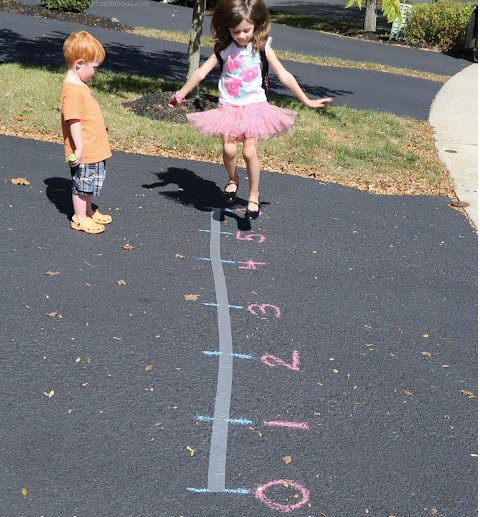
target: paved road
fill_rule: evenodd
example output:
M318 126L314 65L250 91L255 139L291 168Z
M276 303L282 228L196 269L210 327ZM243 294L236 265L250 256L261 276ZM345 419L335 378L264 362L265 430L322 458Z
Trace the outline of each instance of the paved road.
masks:
M265 173L262 180L263 212L250 230L243 223L245 172L241 174L241 198L235 210L218 223L207 206L218 206L224 174L219 165L114 153L100 206L115 217L103 236L89 236L69 230L69 185L60 146L1 136L0 186L2 309L1 446L0 507L4 516L198 516L269 516L299 505L294 515L342 517L368 514L374 516L471 516L476 511L476 400L467 396L476 389L476 356L477 238L466 220L441 197L385 197L305 179ZM219 371L232 373L227 458L222 464L210 442L214 416L226 411L214 406L219 362L217 353L229 330L232 342L231 368ZM212 473L224 478L227 493L206 493ZM32 183L27 188L10 185L11 176L26 176ZM228 297L229 310L216 314L223 294ZM224 278L225 290L213 284L220 271ZM221 259L223 268L212 270L212 260Z

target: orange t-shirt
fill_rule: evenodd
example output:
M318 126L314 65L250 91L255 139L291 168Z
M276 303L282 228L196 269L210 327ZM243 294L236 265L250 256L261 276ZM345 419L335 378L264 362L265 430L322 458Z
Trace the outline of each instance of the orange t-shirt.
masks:
M61 115L62 129L65 147L65 157L74 152L75 147L71 136L69 126L67 121L74 119L80 120L82 129L83 151L81 163L86 164L96 163L112 157L106 129L104 119L97 101L86 84L80 84L69 82L64 82L61 95Z

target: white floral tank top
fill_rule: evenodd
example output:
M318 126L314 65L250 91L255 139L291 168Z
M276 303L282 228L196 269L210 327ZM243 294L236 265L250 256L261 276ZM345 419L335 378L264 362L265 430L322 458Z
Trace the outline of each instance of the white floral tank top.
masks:
M219 103L229 105L244 105L254 103L264 102L267 100L265 92L262 87L261 66L261 59L259 51L253 52L251 44L244 48L238 47L233 41L227 48L220 52L222 58L224 63L222 73L218 83L219 93ZM265 48L271 47L271 38L268 38Z

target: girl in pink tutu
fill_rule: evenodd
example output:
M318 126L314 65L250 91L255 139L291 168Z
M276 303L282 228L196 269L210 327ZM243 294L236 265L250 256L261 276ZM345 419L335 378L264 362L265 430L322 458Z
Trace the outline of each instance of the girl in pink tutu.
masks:
M216 109L189 114L187 118L194 128L203 134L210 136L218 135L222 137L223 149L223 161L229 178L222 197L227 204L235 201L239 183L236 154L238 140L243 142L243 157L246 164L249 187L246 218L252 220L258 217L260 209L259 183L260 179L260 162L257 155L258 140L284 134L289 131L295 120L296 112L268 104L262 78L262 55L279 79L302 103L311 108L322 108L332 98L309 99L305 94L292 74L286 70L274 53L269 35L271 24L268 9L262 0L219 0L212 16L211 31L215 44L213 53L187 80L183 86L169 100L169 107L175 107L184 102L185 98L221 61L223 66L219 84L219 105Z

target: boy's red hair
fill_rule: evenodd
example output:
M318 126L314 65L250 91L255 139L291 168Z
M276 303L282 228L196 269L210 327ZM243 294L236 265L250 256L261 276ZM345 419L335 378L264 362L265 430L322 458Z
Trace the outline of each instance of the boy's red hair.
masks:
M95 62L102 63L105 57L105 51L101 43L89 33L85 31L71 33L69 37L64 41L63 50L64 58L66 63L69 67L73 66L74 62L79 59L83 59L87 63L91 63Z

